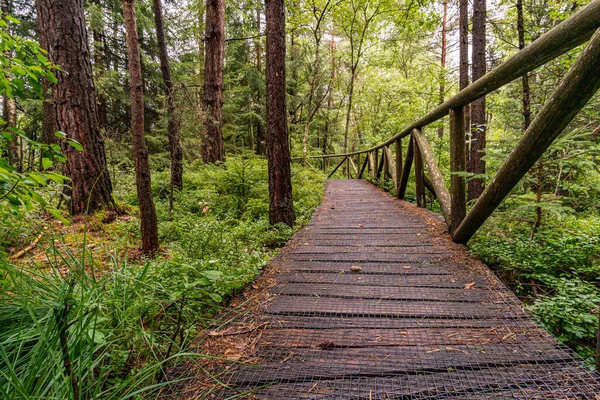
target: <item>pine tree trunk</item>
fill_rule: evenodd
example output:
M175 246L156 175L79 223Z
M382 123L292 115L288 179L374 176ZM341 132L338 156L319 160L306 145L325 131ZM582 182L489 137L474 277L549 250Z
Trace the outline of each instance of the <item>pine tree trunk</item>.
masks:
M524 118L523 131L527 130L531 123L531 96L529 80L529 74L522 75L522 87L523 91L522 102L523 108L522 113ZM516 4L517 12L517 26L519 46L519 50L525 49L525 30L524 25L523 4L523 0L517 0Z
M257 119L256 142L256 154L260 155L264 155L266 153L264 144L264 137L262 124L260 119ZM262 74L262 56L261 39L257 37L255 42L256 52L256 66L258 74ZM256 17L257 31L260 35L261 31L261 12L260 1L257 6L256 13ZM261 109L263 94L259 84L257 91L257 103L259 106L259 110Z
M446 66L447 48L447 24L448 4L447 0L443 0L443 5L442 27L441 36L441 49L440 72L440 104L444 103L445 93ZM438 137L442 138L444 133L444 129L443 124L438 130Z
M473 102L471 114L471 142L468 165L467 170L476 174L485 174L486 168L484 159L486 143L486 103L485 96ZM486 0L474 0L473 13L473 25L472 36L473 40L472 49L472 80L474 82L486 74ZM476 199L483 193L484 187L483 179L476 178L468 182L468 191L469 199Z
M469 23L468 0L459 0L459 90L465 89L469 84L469 59L468 55L469 39ZM470 105L466 105L463 110L464 115L465 139L464 147L465 147L466 162L468 163L469 152L470 150L469 141L465 140L471 135L466 134L470 129Z
M111 181L107 167L104 145L100 132L87 33L84 15L83 2L76 0L38 0L36 5L38 18L38 25L41 32L45 32L50 61L60 66L65 72L56 71L58 82L52 86L53 103L56 111L56 120L60 131L65 132L68 137L77 141L83 146L83 151L79 151L68 145L63 145L63 150L67 158L65 173L70 177L71 191L70 210L72 214L82 214L88 210L92 211L104 206L113 206Z
M286 72L285 68L286 54L285 31L285 11L284 0L265 0L266 30L266 88L267 124L267 150L269 177L269 195L270 199L269 216L271 225L281 222L293 227L295 219L292 198L290 155L287 124L286 101Z
M202 141L202 156L205 163L213 163L225 160L224 146L222 132L222 110L223 100L222 96L223 86L224 52L225 4L224 0L207 0L206 12L205 59L204 99L203 104L206 118Z
M103 76L105 72L106 58L104 51L103 39L104 33L103 34L104 26L97 26L92 30L93 42L94 69L97 76ZM107 127L107 99L102 93L96 93L97 97L97 101L99 124L100 130L105 130ZM94 0L91 2L99 7L103 7L100 0Z
M18 137L15 132L9 128L16 128L16 118L17 116L16 101L5 94L3 98L3 118L6 123L5 129L14 136L12 139L7 142L7 152L9 164L16 168L17 170L21 171L21 161L19 153L19 144Z
M10 130L10 128L16 128L17 109L15 99L11 98L4 94L3 97L3 113L2 117L6 124L5 129L13 135L13 139L8 141L7 146L8 160L9 164L21 171L22 160L19 154L19 141L16 133ZM5 15L11 15L11 10L10 3L6 0L0 0L0 10ZM12 55L12 51L7 52Z
M164 26L164 21L161 0L153 0L153 10L156 28L157 42L163 81L165 89L165 94L168 118L168 137L171 159L171 188L179 190L183 189L182 174L182 151L179 138L179 123L177 119L173 85L170 68Z
M44 97L42 109L42 122L41 143L46 144L58 144L59 140L54 134L59 130L57 118L56 106L54 103L52 93L52 83L45 79L43 81L43 97ZM38 39L41 47L48 52L49 52L47 33L43 28L40 17L38 19ZM40 170L41 168L41 157L40 160Z
M128 52L131 99L131 122L133 151L135 158L136 182L138 199L141 219L142 250L146 255L158 251L158 236L156 212L151 190L151 179L148 158L148 153L144 139L144 105L142 75L140 57L140 51L137 32L134 0L122 0L123 6Z

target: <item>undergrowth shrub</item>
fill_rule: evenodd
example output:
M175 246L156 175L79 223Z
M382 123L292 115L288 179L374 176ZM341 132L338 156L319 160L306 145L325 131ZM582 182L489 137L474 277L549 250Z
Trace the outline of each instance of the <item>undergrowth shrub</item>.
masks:
M531 215L515 209L498 213L485 224L483 228L469 243L472 250L494 269L509 286L529 302L528 308L555 336L585 357L591 356L595 347L595 337L598 325L598 310L600 299L600 217L594 213L575 215L556 212L546 212L541 226L534 230Z

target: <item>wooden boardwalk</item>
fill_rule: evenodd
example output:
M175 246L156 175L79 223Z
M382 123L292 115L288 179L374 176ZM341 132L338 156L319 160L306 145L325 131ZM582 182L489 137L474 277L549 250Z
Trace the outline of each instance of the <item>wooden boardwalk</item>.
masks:
M295 235L277 260L281 272L276 286L272 288L273 298L264 308L262 315L267 324L257 347L258 365L238 365L226 377L230 389L222 398L298 399L600 399L600 379L581 364L580 360L528 317L518 299L481 263L467 254L464 247L453 243L443 233L444 227L431 213L394 198L364 181L341 180L327 182L324 200L305 229Z

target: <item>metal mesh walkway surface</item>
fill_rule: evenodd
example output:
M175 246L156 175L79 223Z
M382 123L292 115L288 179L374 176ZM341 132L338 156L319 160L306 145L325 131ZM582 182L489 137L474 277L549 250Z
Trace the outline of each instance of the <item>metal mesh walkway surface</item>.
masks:
M540 327L524 312L522 304L483 264L467 254L464 246L453 244L430 213L394 198L367 182L352 180L327 181L324 199L309 224L290 241L278 259L281 273L272 289L273 297L263 308L262 317L267 323L257 347L258 365L241 364L231 369L225 378L230 389L220 394L224 398L285 399L600 399L600 377L581 364L581 360Z

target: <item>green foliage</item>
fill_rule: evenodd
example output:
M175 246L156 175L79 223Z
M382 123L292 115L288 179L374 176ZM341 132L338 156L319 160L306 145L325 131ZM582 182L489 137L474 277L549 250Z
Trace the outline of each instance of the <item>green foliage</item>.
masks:
M597 233L600 229L600 219L597 214L575 216L567 214L546 213L544 223L533 232L533 223L524 223L528 220L522 217L533 214L531 209L528 213L518 212L513 208L498 215L486 223L483 230L470 242L471 249L483 259L486 263L499 271L501 277L521 295L530 296L532 301L528 308L553 334L573 348L577 348L584 357L591 354L597 329L597 317L600 304L600 294L598 286L600 281L600 239Z
M173 213L169 213L167 172L157 172L153 177L161 241L169 256L140 262L129 262L118 255L122 246L137 246L139 231L137 219L118 220L102 228L116 238L107 250L111 255L109 261L97 259L88 251L85 238L79 245L80 250L65 251L64 237L51 238L56 244L47 243L49 266L32 264L26 269L0 261L0 282L4 289L0 297L0 391L6 397L9 392L12 398L72 398L74 383L84 398L118 399L148 397L153 398L160 387L170 383L162 378L166 368L184 357L201 356L182 353L226 300L249 284L295 230L284 225L270 226L268 220L268 188L265 159L247 155L228 155L228 161L219 166L196 163L188 167L184 175L185 190L176 194ZM293 171L295 207L299 222L306 222L320 201L324 179L322 172L294 165ZM135 196L130 195L134 174L120 174L116 182L116 198L125 209L136 207ZM92 217L86 229L93 229L94 221L107 217L101 213ZM72 362L71 373L65 363L65 350Z
M6 157L0 158L0 243L4 243L8 234L17 235L27 212L34 210L44 210L67 223L57 209L49 205L48 199L59 195L66 178L52 170L54 166L65 161L65 157L60 152L60 147L56 145L43 145L26 137L24 132L16 127L8 125L7 121L0 119L0 152L9 148L9 142L16 142L19 138L31 152L39 154L40 172L36 171L37 166L29 165L27 170L21 166L11 165ZM42 80L46 79L51 82L56 82L56 78L52 72L56 67L48 61L43 50L35 42L10 33L14 26L19 24L18 20L10 16L0 16L0 94L5 95L5 100L24 100L30 98L42 98ZM80 144L69 139L65 142L77 148L81 148ZM57 133L60 138L65 139L65 134Z
M42 91L42 79L47 79L51 82L56 83L56 78L51 70L58 68L48 61L45 51L41 49L38 43L10 33L14 26L20 23L15 17L0 15L0 94L5 94L10 98L22 98L41 97Z

